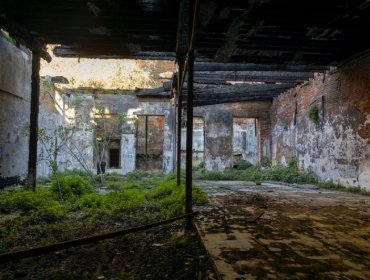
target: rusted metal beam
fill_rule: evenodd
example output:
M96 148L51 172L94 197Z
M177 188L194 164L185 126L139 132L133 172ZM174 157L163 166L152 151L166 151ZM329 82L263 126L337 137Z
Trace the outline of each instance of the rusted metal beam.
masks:
M108 233L86 237L68 241L58 243L46 246L28 249L26 250L11 252L0 254L0 263L4 263L17 260L40 255L48 253L59 250L67 249L73 247L79 246L90 243L96 242L121 236L128 234L146 230L152 228L162 225L174 222L197 214L197 212L187 214L176 217L166 220L157 222L150 224L132 228L128 229L121 230Z
M182 111L182 93L181 89L182 87L180 85L181 81L180 77L182 77L183 70L184 66L184 58L182 57L178 57L178 64L179 68L178 73L178 84L177 88L178 90L177 95L178 93L178 99L177 104L178 102L177 111L177 185L179 186L181 183L181 129L182 115L181 117Z
M28 187L32 188L34 192L36 188L37 162L37 153L38 131L38 122L39 106L40 84L40 56L35 51L32 55L32 65L31 88L31 102L30 125L29 147L28 170L28 182L27 180Z
M194 52L192 49L188 54L188 83L187 106L187 115L186 138L186 204L185 206L186 214L192 213L192 159L193 137L193 89L194 67ZM191 229L192 223L190 215L187 219L187 227Z
M180 84L181 88L183 83L185 79L186 69L188 69L188 76L187 85L188 89L187 102L187 111L186 146L186 195L185 212L188 214L192 213L192 164L193 120L193 94L194 72L194 51L195 37L197 26L200 9L200 0L189 0L190 5L189 24L189 39L190 37L189 43L186 63L183 76L182 83ZM192 228L192 221L190 215L186 220L186 225L188 229Z

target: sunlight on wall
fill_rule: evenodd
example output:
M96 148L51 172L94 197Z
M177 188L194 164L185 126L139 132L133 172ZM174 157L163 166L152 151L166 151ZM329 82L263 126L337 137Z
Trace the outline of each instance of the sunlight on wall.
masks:
M67 58L55 57L52 52L53 46L49 46L48 50L52 58L51 64L42 60L40 74L42 76L63 76L67 78L70 83L64 86L70 88L85 87L100 88L123 89L148 88L152 88L161 86L161 79L168 79L169 73L172 73L174 69L174 63L169 61L144 61L128 59L98 59L76 58Z

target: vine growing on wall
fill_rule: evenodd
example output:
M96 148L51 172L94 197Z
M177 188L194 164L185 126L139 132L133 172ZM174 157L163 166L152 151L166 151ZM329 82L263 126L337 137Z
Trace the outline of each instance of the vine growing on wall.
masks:
M313 123L318 124L319 120L319 108L315 105L313 106L311 106L308 111L308 116L309 118Z

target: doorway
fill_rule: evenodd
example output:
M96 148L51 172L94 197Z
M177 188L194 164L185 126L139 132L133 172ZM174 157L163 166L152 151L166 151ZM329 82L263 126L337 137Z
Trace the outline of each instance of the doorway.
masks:
M258 143L257 138L258 140L257 131L257 118L253 118L233 117L233 146L234 164L242 160L250 162L252 164L256 164L257 160Z
M136 169L154 172L162 172L163 166L163 153L164 131L164 116L150 115L139 115L137 123L137 133L136 137L137 141L136 150Z

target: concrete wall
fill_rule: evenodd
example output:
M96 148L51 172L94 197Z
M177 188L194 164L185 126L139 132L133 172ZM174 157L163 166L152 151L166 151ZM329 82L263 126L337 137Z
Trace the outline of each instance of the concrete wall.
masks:
M108 114L127 114L127 119L123 126L121 138L121 143L120 168L111 169L107 168L107 172L115 171L122 174L126 174L135 170L136 164L136 147L137 141L136 128L136 120L138 115L151 115L164 116L163 143L163 172L167 173L172 171L173 165L172 114L171 106L170 102L139 102L135 96L106 94L97 96L85 92L80 94L78 90L69 90L64 92L56 91L52 85L49 89L44 87L41 97L40 110L39 127L42 128L57 141L62 141L57 133L52 132L59 127L64 127L68 128L75 127L75 131L72 137L68 138L65 146L58 155L58 165L60 170L71 169L81 169L81 161L87 169L93 171L97 170L94 161L94 134L92 127L94 120L94 115L95 103L99 103L105 107ZM39 140L38 171L38 176L45 176L50 174L51 170L49 164L45 158L46 148Z
M23 178L26 177L28 162L28 137L24 135L26 124L29 123L30 113L31 82L32 60L30 54L19 49L1 37L0 38L0 174L3 176L10 176L19 175Z
M167 173L173 170L173 140L172 121L173 123L172 111L170 102L139 102L135 96L126 95L112 95L107 94L103 95L100 95L98 101L106 107L111 114L127 113L128 120L125 126L122 137L121 146L121 166L120 170L114 170L120 173L126 174L135 170L136 150L136 117L139 115L153 115L164 116L163 143L163 172Z
M193 155L193 166L199 166L200 164L204 164L205 157L204 153L205 149L205 136L204 138L205 130L205 126L204 117L194 117L193 120ZM186 165L186 127L181 129L181 150L182 154L181 161L181 165L184 169Z
M361 186L370 190L370 58L341 68L337 72L330 74L317 74L308 84L298 87L285 93L274 100L271 112L272 125L271 132L264 143L264 153L275 161L286 162L291 156L298 156L300 167L306 169L311 168L318 177L323 180L330 180L348 186ZM311 106L317 106L319 110L319 122L316 124L308 118L308 112Z
M204 118L205 124L205 129L204 134L200 131L195 130L193 137L193 143L204 143L205 149L204 161L206 170L223 171L232 167L233 163L233 152L238 153L238 142L243 142L245 145L243 155L243 159L247 160L255 164L261 160L262 148L261 141L264 141L270 129L270 118L271 102L267 101L253 101L249 102L245 102L215 105L198 107L194 108L194 116ZM234 126L233 122L233 118L241 118L256 119L256 126L254 123L244 127ZM186 144L186 138L185 129L182 130L182 149L185 150ZM245 140L240 139L242 131L245 131ZM182 166L186 165L184 159L185 154L182 155ZM237 134L233 136L234 127L236 130ZM193 163L194 161L194 154L193 152Z
M258 144L257 139L258 141L256 126L257 126L256 119L250 118L233 118L233 150L234 158L241 156L240 159L245 160L253 164L257 164L257 152Z
M233 164L233 148L232 144L233 134L233 127L232 123L233 121L233 117L231 112L227 110L211 110L206 111L205 120L206 124L205 129L205 166L206 170L217 171L223 171L227 170L231 168Z
M93 139L94 136L92 128L93 122L93 116L92 111L94 107L94 99L90 96L83 96L72 94L66 94L61 90L57 90L52 82L50 77L43 77L41 81L40 104L38 125L40 130L44 136L39 135L38 146L38 157L37 176L47 176L51 174L50 159L54 159L52 155L56 148L60 148L56 158L59 172L68 169L78 169L95 170L94 162Z

